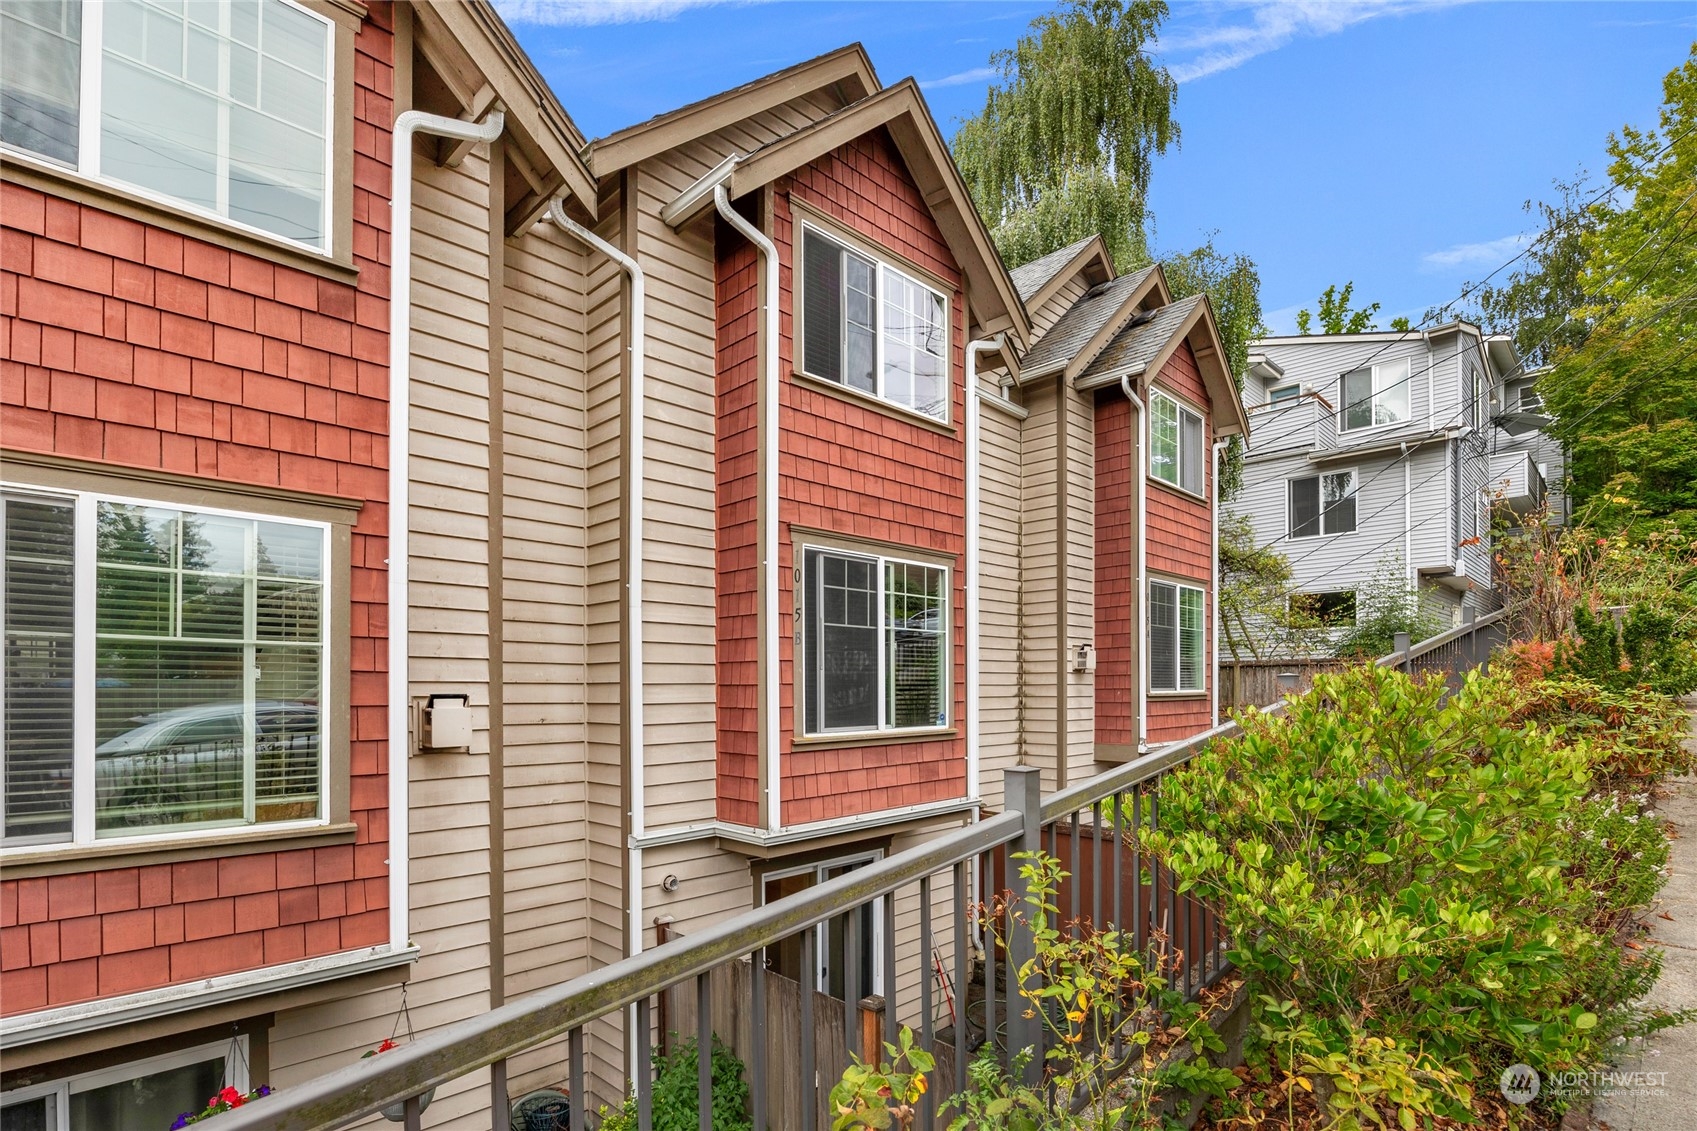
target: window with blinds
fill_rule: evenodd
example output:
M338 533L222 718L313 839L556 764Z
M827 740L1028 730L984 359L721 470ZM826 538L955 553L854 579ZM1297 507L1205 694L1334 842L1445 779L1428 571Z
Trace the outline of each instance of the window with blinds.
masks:
M946 727L949 717L950 665L948 659L948 571L941 567L876 556L812 548L804 549L802 577L803 733L810 734Z
M4 770L5 844L39 843L317 819L323 814L326 529L319 525L93 498L17 497L4 498L5 570Z
M1199 496L1205 493L1205 432L1203 417L1174 398L1155 390L1150 396L1150 475Z
M1158 692L1202 691L1206 689L1206 593L1202 588L1161 581L1151 581L1149 586L1148 633L1150 690Z
M944 297L895 268L855 251L809 226L801 226L802 369L808 374L865 393L934 419L947 419L948 383L947 377L948 337Z

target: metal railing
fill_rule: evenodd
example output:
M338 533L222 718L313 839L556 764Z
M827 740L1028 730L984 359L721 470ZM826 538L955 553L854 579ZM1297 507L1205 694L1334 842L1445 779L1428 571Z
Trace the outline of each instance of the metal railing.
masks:
M730 984L747 986L746 1020L732 1026L753 1035L746 1059L754 1128L821 1128L825 1093L846 1063L818 1063L815 1054L816 1010L842 1006L842 1049L877 1056L876 1036L893 1043L902 1024L939 1057L937 1085L923 1097L918 1125L933 1129L940 1098L965 1087L969 1053L987 1041L1006 1065L1020 1049L1036 1050L1025 1070L1035 1080L1043 1066L1043 1021L1023 1008L1015 982L1035 951L1031 934L1004 920L1006 947L999 947L982 909L995 892L1023 893L1016 853L1044 851L1060 859L1070 874L1056 898L1068 931L1117 930L1172 971L1171 985L1192 999L1227 972L1226 941L1210 909L1175 887L1169 874L1144 851L1145 836L1160 825L1161 781L1212 742L1241 732L1229 721L1043 799L1038 769L1005 771L1005 811L664 945L439 1029L399 1047L288 1089L220 1117L222 1131L330 1129L399 1104L409 1131L422 1128L422 1095L492 1065L489 1106L492 1129L507 1129L507 1059L565 1037L562 1083L570 1090L570 1131L588 1131L586 1030L606 1018L633 1025L642 1039L627 1041L622 1070L636 1096L639 1127L650 1131L653 1072L649 1042L660 1000L677 989L692 1003L697 1050L710 1049L716 1034L714 995ZM1479 664L1502 637L1509 610L1502 610L1412 647L1406 642L1379 665L1451 673ZM780 974L769 968L777 947L799 941L798 1033L769 1033L769 1000ZM862 1012L861 917L871 914L882 924L875 975L887 990L881 1016ZM771 1048L793 1050L801 1096L796 1122L773 1110ZM812 989L821 946L839 945L842 1000ZM700 1128L711 1131L711 1056L697 1055ZM935 977L938 992L952 992L953 1024L939 1027L933 1017ZM918 977L916 990L902 995L899 960ZM940 892L948 905L940 933L935 910ZM969 1019L975 994L981 1021Z
M1472 610L1463 610L1463 622L1460 626L1412 645L1408 633L1396 633L1393 652L1375 662L1378 666L1397 668L1408 673L1443 674L1455 690L1466 671L1483 666L1495 649L1507 643L1513 616L1520 610L1518 606L1501 608L1475 620Z

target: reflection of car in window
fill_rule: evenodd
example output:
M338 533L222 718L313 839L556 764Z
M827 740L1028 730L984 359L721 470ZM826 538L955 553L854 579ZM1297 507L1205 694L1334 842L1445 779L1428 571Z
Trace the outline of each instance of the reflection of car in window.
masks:
M172 709L132 718L137 725L96 747L96 790L100 809L132 826L237 819L242 816L246 774L245 704L238 699ZM265 808L298 799L300 811L269 818L316 816L319 769L320 723L316 704L263 700L254 703L254 757L253 796Z

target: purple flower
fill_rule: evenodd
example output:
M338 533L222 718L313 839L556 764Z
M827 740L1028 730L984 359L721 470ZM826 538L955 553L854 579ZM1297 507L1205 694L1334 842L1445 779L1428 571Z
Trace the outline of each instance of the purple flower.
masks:
M171 1126L170 1131L181 1131L188 1123L190 1119L190 1113L184 1112L179 1115Z
M262 1085L258 1088L257 1095L260 1097L264 1097L269 1095L272 1093L272 1089L267 1085Z

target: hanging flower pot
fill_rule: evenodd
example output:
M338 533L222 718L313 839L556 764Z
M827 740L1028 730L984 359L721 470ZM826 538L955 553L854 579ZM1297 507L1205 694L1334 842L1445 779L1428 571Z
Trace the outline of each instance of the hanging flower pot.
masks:
M178 1131L191 1124L198 1123L213 1116L243 1106L247 1103L270 1095L274 1090L264 1084L249 1092L242 1093L232 1086L223 1087L219 1093L209 1098L206 1107L198 1113L182 1112L171 1125L170 1131Z
M379 1109L384 1118L392 1122L402 1122L405 1118L405 1102L401 1101ZM383 1040L376 1048L363 1052L361 1060L392 1050L398 1046L393 1038ZM428 1107L435 1094L435 1088L431 1088L418 1095L420 1113ZM409 1039L411 1035L409 1014Z

